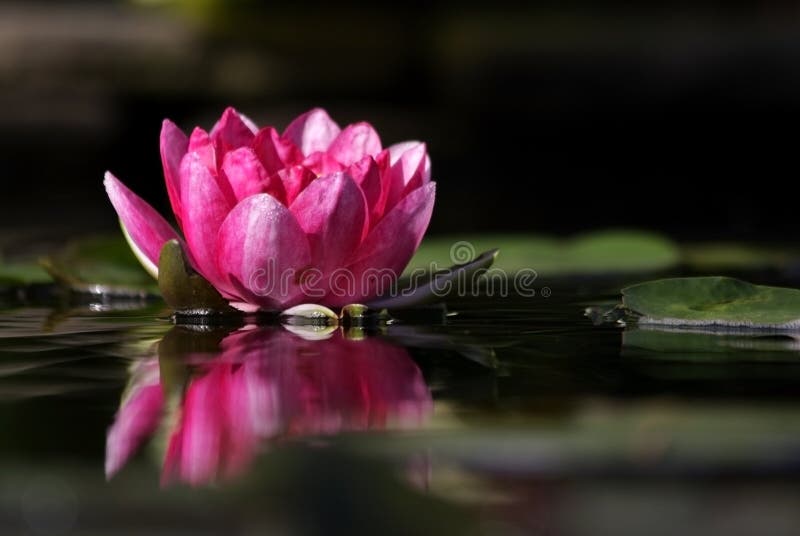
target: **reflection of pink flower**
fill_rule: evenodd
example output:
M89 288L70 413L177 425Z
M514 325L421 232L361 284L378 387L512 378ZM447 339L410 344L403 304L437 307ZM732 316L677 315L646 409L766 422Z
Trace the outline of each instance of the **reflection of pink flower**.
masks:
M110 476L120 470L143 442L147 440L155 432L162 417L164 398L162 388L159 381L159 371L157 358L136 362L130 370L131 380L113 425L109 430L107 437L105 467L106 474Z
M378 284L362 285L365 270L388 270L400 274L417 248L431 218L436 184L430 181L430 163L424 143L406 142L383 148L375 130L368 123L356 123L342 129L321 109L314 109L296 118L281 135L273 127L258 129L246 118L229 107L209 134L197 127L188 137L170 121L164 121L161 137L161 152L168 193L192 265L233 304L245 310L284 308L305 301L335 305L370 300L380 290ZM150 272L156 274L159 253L166 240L179 237L169 224L150 206L109 173L104 184L134 250ZM359 283L350 289L330 276L346 268ZM345 291L332 292L331 282ZM311 268L320 271L308 277ZM315 293L306 297L306 288Z
M404 349L374 338L357 341L346 340L338 333L325 341L306 341L284 331L259 328L235 333L223 340L219 355L196 366L195 373L189 381L169 436L162 474L164 483L177 480L200 484L241 474L267 440L298 436L334 434L340 432L420 425L432 411L432 401L419 369ZM117 460L112 469L117 470L135 449L129 445L139 439L133 436L128 443L116 436L112 450L112 432L120 427L115 423L110 432L107 459ZM133 413L123 405L117 417L117 422Z

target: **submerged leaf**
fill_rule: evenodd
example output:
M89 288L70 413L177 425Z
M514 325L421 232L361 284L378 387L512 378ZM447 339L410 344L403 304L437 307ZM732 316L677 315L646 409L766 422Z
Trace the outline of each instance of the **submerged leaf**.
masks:
M637 316L639 324L655 324L679 326L716 326L785 329L800 329L800 290L756 285L728 277L694 277L657 280L623 288L623 305Z

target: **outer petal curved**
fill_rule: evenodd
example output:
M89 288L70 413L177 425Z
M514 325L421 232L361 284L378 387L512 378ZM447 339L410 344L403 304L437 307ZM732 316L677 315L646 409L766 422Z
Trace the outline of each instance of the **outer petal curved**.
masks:
M385 175L385 188L387 188L387 196L386 207L391 209L404 195L430 182L430 160L427 154L426 144L418 142L404 142L393 146L389 150L389 168Z
M335 123L323 108L314 108L293 120L284 131L283 137L292 141L301 151L306 156L318 151L326 151L333 141L341 131L339 125Z
M357 260L350 266L359 283L365 300L389 289L379 287L384 281L380 278L367 277L368 270L390 270L398 278L417 249L428 226L432 212L435 198L435 182L431 182L410 193L391 209L367 236L355 256Z
M223 160L221 170L230 185L237 202L251 195L262 193L268 193L280 200L285 200L284 187L280 177L268 174L253 150L249 147L241 147L226 154Z
M368 220L366 203L362 191L349 175L342 173L336 173L316 179L299 195L290 208L301 228L307 235L313 266L326 273L340 267L344 267L361 241Z
M424 164L422 168L423 181L426 183L430 180L431 172L431 162L427 150L426 143L414 140L402 142L393 145L388 148L390 156L390 165L393 166L399 162L402 157L411 151L408 155L410 161L407 167L412 173L416 171L422 161L422 156L424 156Z
M141 263L150 274L157 278L158 272L158 262L161 249L166 241L179 237L175 231L158 212L142 199L130 190L110 172L106 172L104 183L108 196L120 219L123 230L134 252Z
M204 164L200 156L195 153L189 153L183 160L181 168L181 181L182 202L184 209L183 229L187 245L196 264L195 268L220 291L229 291L226 282L217 269L217 234L222 223L232 206L228 199L220 189L216 179Z
M375 155L381 151L381 143L378 134L370 124L365 122L361 122L347 126L337 137L331 144L326 153L333 157L340 163L345 166L351 165L367 155Z
M165 119L162 124L162 128L160 136L160 151L166 185L172 209L180 226L182 218L182 210L180 194L180 164L188 149L189 140L185 133L169 120Z
M270 194L257 194L243 200L231 211L220 228L218 238L218 269L229 278L231 285L235 287L243 301L254 303L266 309L281 308L295 303L303 297L300 285L304 270L309 267L310 255L307 239L292 213Z

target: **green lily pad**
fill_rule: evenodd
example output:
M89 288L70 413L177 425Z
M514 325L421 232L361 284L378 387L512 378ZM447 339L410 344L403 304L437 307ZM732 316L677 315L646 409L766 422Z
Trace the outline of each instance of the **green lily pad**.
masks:
M9 287L51 282L52 280L50 276L38 263L30 262L15 262L7 263L0 261L0 287L9 286Z
M425 240L412 260L406 273L418 268L442 268L455 262L459 263L468 262L478 252L496 248L501 252L494 265L498 269L514 272L525 269L533 269L541 276L591 275L656 271L668 269L678 264L680 257L679 249L674 243L660 234L633 230L609 230L588 233L567 239L561 239L539 235L478 235L466 237L439 237Z
M800 329L800 290L756 285L728 277L694 277L657 280L623 288L623 305L631 312L638 316L638 323L680 326L716 326L783 329Z
M57 283L80 290L89 285L101 285L112 289L116 288L133 289L154 292L158 289L154 280L142 267L131 251L128 245L120 235L112 236L97 236L70 242L59 251L41 260L41 265Z

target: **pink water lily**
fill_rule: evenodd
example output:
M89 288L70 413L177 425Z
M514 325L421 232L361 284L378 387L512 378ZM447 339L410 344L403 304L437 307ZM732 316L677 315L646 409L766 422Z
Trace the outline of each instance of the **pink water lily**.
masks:
M237 331L222 340L218 353L210 355L187 353L179 358L193 370L182 389L166 389L180 394L175 404L168 404L163 394L157 357L142 360L132 371L129 387L107 436L106 453L106 474L109 478L122 469L132 456L160 430L167 434L163 459L162 480L164 484L180 481L195 485L232 478L243 474L261 451L267 449L273 442L306 436L326 436L342 432L413 428L424 424L432 413L433 401L420 370L405 349L377 338L347 340L338 330L328 340L306 340L281 329L262 327Z
M247 118L229 107L209 133L198 127L188 136L167 119L161 130L161 155L169 200L182 237L161 215L108 172L104 184L133 251L148 271L157 277L159 253L166 240L179 239L193 268L209 281L232 305L243 310L278 309L309 301L333 306L368 301L386 289L386 275L399 276L417 249L429 223L435 198L435 183L431 181L430 162L425 143L410 141L383 148L377 132L367 123L355 123L341 129L323 109L314 109L294 119L281 134L273 127L258 128Z

